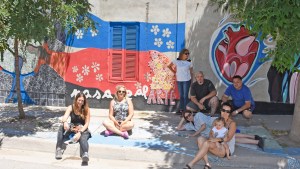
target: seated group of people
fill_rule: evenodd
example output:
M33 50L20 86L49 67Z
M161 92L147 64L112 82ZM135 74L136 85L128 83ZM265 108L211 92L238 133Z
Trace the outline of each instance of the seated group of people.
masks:
M204 79L204 74L200 71L195 74L196 81L192 83L190 91L191 101L186 106L186 110L181 114L182 118L177 127L177 130L191 130L196 131L189 136L197 136L201 134L197 141L199 149L193 160L186 164L186 169L191 169L199 160L203 159L205 163L204 169L210 169L211 166L208 160L207 153L209 152L219 157L227 157L229 160L234 151L235 143L254 144L263 149L264 147L264 142L263 138L257 135L250 135L238 133L236 122L231 118L241 112L245 118L249 119L252 117L252 113L255 107L255 104L250 90L247 86L243 84L241 77L237 75L233 77L233 84L226 89L222 97L221 110L220 108L221 117L215 117L215 113L217 112L219 105L219 100L217 96L217 92L215 87L211 81L207 79ZM207 115L203 114L202 112L211 112ZM230 96L232 100L229 100Z
M195 77L196 81L192 83L190 91L191 100L186 106L186 110L189 110L193 112L197 112L210 111L210 116L214 116L219 106L219 100L217 96L217 92L215 87L210 80L204 78L204 73L201 71L195 73ZM244 85L242 81L242 77L238 75L233 77L233 84L228 87L225 91L222 97L222 102L226 102L229 101L229 96L232 99L233 111L232 115L234 116L240 113L242 113L244 117L249 119L252 117L252 113L255 107L255 103L252 96L250 89L245 85Z
M263 148L263 139L256 135L254 136L236 133L236 123L231 117L241 112L247 118L251 118L252 112L254 108L254 103L249 88L242 83L242 78L238 76L233 77L233 85L228 87L222 97L221 114L221 118L213 117L219 105L216 89L210 80L204 79L204 72L197 72L195 76L196 80L191 87L191 101L187 105L182 118L176 130L193 130L196 132L190 135L193 136L201 135L198 139L198 145L200 149L193 160L186 165L187 169L191 167L202 158L206 163L205 168L211 168L207 156L207 151L220 157L226 157L229 159L231 154L233 154L235 142L244 143L256 144ZM92 136L88 128L90 121L90 112L86 97L83 93L78 93L75 98L73 104L68 107L62 119L63 124L59 129L57 137L56 152L55 159L62 159L64 139L73 133L74 140L79 142L80 146L80 155L82 159L82 165L87 165L89 160L88 152L89 148L88 139ZM126 98L127 94L125 86L119 84L116 88L116 93L114 99L110 102L109 111L109 118L103 122L105 128L104 135L108 136L112 134L116 134L128 139L129 133L132 129L134 125L131 120L134 113L132 100ZM227 102L229 97L232 97L233 107ZM200 112L210 110L209 116ZM71 122L66 121L70 116ZM70 123L76 125L70 126ZM184 124L185 120L188 123Z
M78 93L75 97L73 104L67 107L67 109L62 119L63 124L59 129L57 137L56 151L55 158L58 159L62 159L62 155L64 150L64 140L72 134L72 137L75 142L79 142L80 146L80 155L82 159L82 165L88 165L89 157L88 152L89 148L88 139L92 136L88 128L90 121L90 110L87 101L86 96L82 93ZM116 88L116 93L114 99L110 102L109 111L109 119L105 120L103 124L106 129L104 132L105 137L113 134L121 135L124 139L128 139L129 133L134 125L131 120L134 114L133 105L132 101L126 97L127 95L125 86L119 85ZM67 121L70 116L70 122ZM69 125L72 124L72 126Z

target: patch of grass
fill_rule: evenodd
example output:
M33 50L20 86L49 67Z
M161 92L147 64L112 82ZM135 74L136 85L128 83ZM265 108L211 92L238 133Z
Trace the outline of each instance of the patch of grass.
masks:
M286 130L271 130L271 134L274 136L283 136L288 135L288 131Z

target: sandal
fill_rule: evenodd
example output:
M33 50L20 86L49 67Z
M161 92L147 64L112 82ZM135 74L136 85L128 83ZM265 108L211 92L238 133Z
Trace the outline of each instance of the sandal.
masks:
M182 169L192 169L187 163L186 166Z
M202 169L210 169L212 168L208 165L204 165L204 168Z

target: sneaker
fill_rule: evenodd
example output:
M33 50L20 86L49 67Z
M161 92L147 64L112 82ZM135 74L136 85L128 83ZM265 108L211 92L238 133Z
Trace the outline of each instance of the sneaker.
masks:
M86 162L82 161L81 166L88 166L88 162Z
M129 137L128 132L126 131L122 133L122 137L125 139L128 139Z
M112 131L107 130L106 129L104 133L106 137L111 135L114 134Z
M264 152L264 139L262 138L260 138L258 142L258 147L262 149Z
M57 148L56 151L55 157L57 160L62 159L62 152L61 148Z
M82 156L82 162L88 162L89 161L89 157L88 152L84 152Z

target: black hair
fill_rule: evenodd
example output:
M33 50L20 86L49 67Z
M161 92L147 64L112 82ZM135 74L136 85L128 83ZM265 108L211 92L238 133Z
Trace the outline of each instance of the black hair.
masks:
M230 111L234 110L233 109L233 107L230 102L224 102L223 104L222 102L221 108L223 108L223 106L227 106L230 107Z
M234 77L233 75L233 79L238 79L242 80L242 77L239 75L235 75Z

